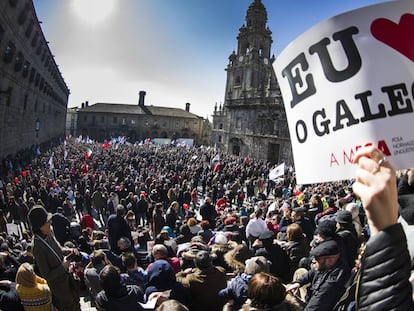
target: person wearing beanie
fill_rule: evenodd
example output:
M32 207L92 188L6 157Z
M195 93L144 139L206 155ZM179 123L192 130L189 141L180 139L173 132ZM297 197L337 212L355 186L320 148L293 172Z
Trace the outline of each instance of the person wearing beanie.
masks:
M211 310L221 310L225 303L225 299L218 296L218 292L222 289L226 288L227 284L226 275L224 270L222 267L214 266L210 253L210 252L202 250L195 255L194 264L196 268L181 272L177 274L177 278L185 287L189 289L192 299L190 307L190 310L210 311Z
M247 300L248 286L249 282L253 276L257 273L264 272L269 273L271 264L265 257L261 256L255 256L257 257L252 257L245 260L245 267L244 272L232 279L230 283L226 288L219 291L219 296L224 298L227 300L233 300L232 310L239 310Z
M25 311L49 311L51 307L52 299L52 295L49 287L45 279L40 277L35 274L32 266L28 263L23 263L19 268L17 272L16 279L16 289L18 293Z
M79 295L79 289L76 285L72 275L69 273L70 259L70 255L78 253L77 249L73 249L63 248L56 239L51 229L51 222L52 214L48 213L43 206L34 205L28 214L28 218L33 235L32 250L40 274L47 282L51 290L53 298L52 303L60 311L69 311L80 310Z

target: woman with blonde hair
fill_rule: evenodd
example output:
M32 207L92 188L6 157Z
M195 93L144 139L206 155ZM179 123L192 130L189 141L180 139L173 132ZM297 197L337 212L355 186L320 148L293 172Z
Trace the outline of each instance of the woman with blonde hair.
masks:
M19 295L20 299L25 311L51 311L52 294L46 280L36 275L34 271L32 266L28 263L23 263L19 268L17 272L16 279L16 290Z

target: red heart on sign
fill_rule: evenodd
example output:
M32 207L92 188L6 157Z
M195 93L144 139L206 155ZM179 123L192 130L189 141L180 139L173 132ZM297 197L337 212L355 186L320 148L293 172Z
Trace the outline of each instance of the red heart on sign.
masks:
M371 32L374 37L378 40L382 42L396 50L414 62L414 14L405 14L401 16L399 24L397 24L389 20L384 18L380 18L373 21L371 25Z

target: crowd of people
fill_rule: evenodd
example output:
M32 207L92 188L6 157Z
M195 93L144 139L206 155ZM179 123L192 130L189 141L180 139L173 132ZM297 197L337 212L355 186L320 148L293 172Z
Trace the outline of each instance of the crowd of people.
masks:
M187 147L166 145L117 143L105 144L69 138L62 143L42 152L38 149L30 161L3 161L0 172L0 310L80 310L80 294L85 295L98 310L357 310L413 310L411 276L414 249L407 237L413 224L414 168L397 173L381 151L373 147L361 148L353 159L359 168L354 180L307 185L296 185L294 169L290 167L276 180L269 180L270 164L252 159L223 154L211 147Z

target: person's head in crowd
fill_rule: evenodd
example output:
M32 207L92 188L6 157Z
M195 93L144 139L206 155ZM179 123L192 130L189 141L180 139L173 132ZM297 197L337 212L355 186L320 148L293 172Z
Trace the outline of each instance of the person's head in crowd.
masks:
M229 266L237 273L242 273L245 269L245 261L253 256L250 250L246 245L242 244L237 244L234 248L230 250L224 255L224 259Z
M162 233L167 235L167 239L169 238L173 238L175 237L175 233L173 231L171 227L170 229L170 227L166 225L167 226L162 227L161 232Z
M150 265L147 272L147 280L148 280L146 292L147 297L153 292L158 291L162 291L166 290L171 289L176 282L176 278L175 273L172 267L168 261L160 259Z
M26 250L22 252L18 255L18 262L20 263L24 263L26 262L30 264L34 264L35 262L34 255L29 251Z
M156 309L156 311L189 311L189 310L185 305L178 301L173 299L167 299L159 305Z
M312 263L314 269L318 271L324 271L328 270L334 266L337 262L339 258L340 254L339 248L337 242L334 240L329 240L323 242L318 245L313 249L312 249L310 254L313 258L311 263Z
M294 221L298 221L305 217L305 209L302 207L297 207L293 209L291 213L291 216Z
M303 239L303 231L300 225L296 223L291 223L293 224L288 225L286 232L288 241L299 242Z
M36 283L36 275L34 271L33 266L29 263L25 262L20 265L17 271L16 278L16 284L20 284L19 285L27 288L31 288L35 287Z
M194 218L192 217L187 220L187 225L190 227L192 227L196 225L197 224L197 220Z
M280 279L268 273L261 272L254 275L250 281L248 286L248 290L247 297L251 300L250 307L261 309L265 309L272 310L276 306L280 304L284 301L286 296L285 287L282 283Z
M209 251L201 250L196 253L194 259L194 263L195 267L201 270L204 270L209 268L212 267L213 264L211 256Z
M106 259L106 255L105 254L102 250L98 249L99 250L94 250L90 255L89 260L90 258L90 264L88 264L88 266L93 267L97 267L100 265L104 264Z
M132 245L132 243L129 238L125 237L121 237L117 242L117 245L121 252L127 250L131 249Z
M244 273L250 275L254 275L261 272L269 273L270 272L270 268L271 262L268 260L263 256L254 256L256 257L252 257L245 260L245 264Z
M124 217L126 212L125 213L125 209L124 205L120 204L118 204L115 211L116 213L116 215L123 217Z
M155 244L152 249L152 255L154 258L154 260L163 259L168 258L168 250L166 246L162 244Z
M123 252L121 256L123 266L128 270L132 270L136 268L137 266L137 260L134 253L132 252Z
M206 203L210 204L212 201L211 197L207 196L206 198L205 196L205 203Z
M106 265L101 271L99 275L100 283L100 284L102 288L108 296L115 296L121 285L122 287L120 272L119 268L116 267L112 265Z
M200 223L200 225L202 229L202 230L206 231L206 230L210 229L210 222L207 220L202 220Z
M42 206L36 205L29 211L28 215L28 219L31 227L32 232L35 234L43 235L47 235L51 233L51 224L52 214L47 212L45 208Z
M324 240L333 238L336 234L336 221L330 219L326 219L321 221L320 221L315 231L315 234L319 236L319 240Z
M339 210L335 219L336 221L336 225L337 229L349 228L353 226L353 220L352 213L349 211L345 210L341 210L340 212Z
M93 245L93 249L96 250L101 249L105 249L105 250L109 249L109 241L105 239L102 239L98 240L93 240L92 245Z
M267 248L273 245L274 240L275 236L274 232L272 231L266 231L259 235L258 241L259 240L262 243L263 247Z
M263 217L263 210L260 208L256 208L255 212L254 213L255 218L256 218L258 219Z

